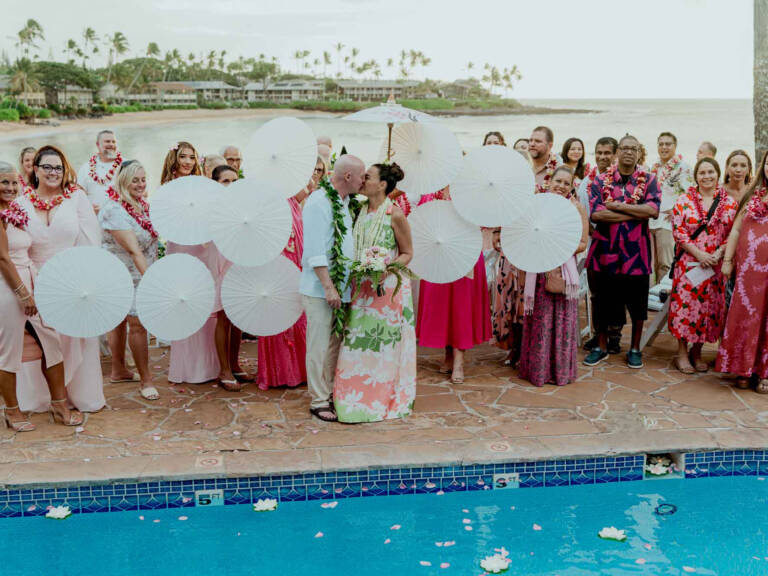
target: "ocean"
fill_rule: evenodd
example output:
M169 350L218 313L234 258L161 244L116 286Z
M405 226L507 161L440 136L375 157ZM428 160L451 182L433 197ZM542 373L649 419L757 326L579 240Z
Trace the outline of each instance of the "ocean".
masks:
M629 132L634 135L648 148L648 163L656 158L656 138L661 131L670 131L677 135L679 143L678 150L692 165L700 141L710 140L718 147L718 160L724 161L730 151L740 147L752 153L754 145L754 130L751 100L530 100L523 103L554 108L568 108L600 111L584 113L449 117L442 120L456 135L465 150L479 146L485 133L492 130L501 131L510 146L518 137L527 137L536 125L548 125L555 133L555 151L559 152L563 142L570 137L579 137L585 142L590 162L596 139L603 136L620 137ZM140 160L147 170L151 186L157 186L165 152L178 140L188 140L196 146L200 154L217 153L222 146L233 143L243 149L243 168L248 175L248 144L253 132L269 118L229 118L162 123L141 126L121 125L116 127L119 146L125 159L134 158ZM378 161L387 128L373 124L349 122L341 118L319 115L303 117L318 135L332 136L335 150L340 150L342 145L368 163ZM16 163L20 149L24 146L38 146L48 143L62 147L77 170L94 151L96 127L89 126L81 130L56 133L56 128L41 137L20 133L0 137L0 159ZM105 118L104 127L109 127L109 119Z

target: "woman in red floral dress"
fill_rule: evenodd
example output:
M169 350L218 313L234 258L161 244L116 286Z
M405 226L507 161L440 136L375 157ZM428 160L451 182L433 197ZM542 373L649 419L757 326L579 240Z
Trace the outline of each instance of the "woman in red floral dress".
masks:
M729 278L733 272L735 285L722 342L718 354L716 370L738 376L736 384L739 388L748 388L750 376L759 380L755 390L760 393L768 393L768 192L766 188L768 181L768 152L762 156L755 181L740 202L738 213L729 238L723 261L723 275Z
M673 209L673 234L678 251L682 250L682 256L677 260L674 271L672 295L669 314L669 330L678 339L678 353L674 363L682 373L706 372L709 366L700 358L704 342L716 342L722 334L725 320L725 286L726 280L721 271L721 264L727 240L735 218L738 206L719 183L721 171L718 163L713 158L703 158L695 165L694 174L696 184L678 199ZM708 212L718 197L719 202L705 229L694 240L690 237L706 221Z

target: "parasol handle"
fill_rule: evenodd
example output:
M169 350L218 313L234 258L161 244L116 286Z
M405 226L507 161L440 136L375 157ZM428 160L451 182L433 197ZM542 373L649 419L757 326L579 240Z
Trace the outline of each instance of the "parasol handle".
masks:
M388 137L387 158L387 162L389 162L391 158L391 146L392 132L394 124L392 123L388 123Z

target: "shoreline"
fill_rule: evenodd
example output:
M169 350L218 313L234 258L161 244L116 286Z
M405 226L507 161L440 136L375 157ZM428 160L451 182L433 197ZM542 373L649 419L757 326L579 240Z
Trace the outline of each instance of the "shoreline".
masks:
M311 117L341 117L348 113L333 112L288 108L242 108L238 109L193 109L134 112L106 115L100 118L54 119L60 125L33 125L20 122L0 122L0 138L7 137L11 139L18 136L41 136L49 134L74 132L88 128L114 127L126 125L137 126L184 122L198 122L219 119L258 118L270 118L280 116ZM523 106L517 109L501 108L478 109L462 108L424 111L429 114L440 117L518 115L600 113L596 110Z

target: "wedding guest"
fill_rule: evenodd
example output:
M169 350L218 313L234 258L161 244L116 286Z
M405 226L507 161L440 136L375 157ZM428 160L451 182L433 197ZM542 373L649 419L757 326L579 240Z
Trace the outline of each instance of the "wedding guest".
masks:
M591 219L595 226L587 259L587 268L593 271L594 295L602 303L596 310L595 321L599 344L585 358L584 365L596 366L608 358L607 343L609 327L624 323L627 309L632 321L631 347L627 355L627 366L634 369L643 368L642 355L639 347L646 318L651 268L650 237L647 220L658 216L661 194L654 175L638 166L639 143L635 137L626 134L619 142L617 165L596 179L590 187Z
M76 176L64 153L54 146L45 145L37 151L33 161L34 169L30 188L25 196L17 199L17 203L29 214L28 233L31 238L29 254L34 266L39 270L53 255L75 246L101 246L101 229L91 204L86 195L76 184ZM80 411L98 411L105 405L98 338L76 338L59 334L64 361L66 387L69 401ZM68 409L64 398L52 401L56 406L53 412L56 421L69 424L82 418ZM36 379L30 375L31 405L40 406L48 392L35 385ZM26 383L26 370L23 377Z
M560 386L571 382L577 378L577 352L580 335L578 313L578 301L580 280L575 256L586 249L589 230L587 213L579 203L573 191L574 172L570 166L562 165L555 169L550 180L549 193L556 193L570 200L581 216L582 224L582 236L574 255L564 264L556 269L543 274L527 273L524 294L525 317L519 367L519 377L539 386L550 383Z
M354 256L354 243L352 235L352 217L349 210L350 196L358 193L364 184L365 166L359 158L347 154L339 157L335 164L328 188L311 195L305 204L303 215L304 235L304 250L301 262L302 269L299 287L307 319L307 343L306 363L308 387L311 399L310 412L320 420L336 422L337 418L332 401L333 384L338 359L341 335L343 331L343 315L339 311L350 299L350 291L347 282L349 274L349 262Z
M639 145L638 162L638 166L646 170L648 169L646 162L647 160L647 149L641 142Z
M584 144L582 140L578 138L570 138L565 141L561 153L562 162L567 165L573 170L574 174L573 184L575 189L578 189L582 181L592 168L586 161L586 156Z
M727 193L738 202L740 201L752 180L753 174L752 162L749 155L746 151L738 149L731 152L727 158L725 166L724 187Z
M173 341L171 345L168 378L171 383L183 383L196 384L217 380L220 386L228 391L240 391L243 386L232 373L226 348L221 342L226 342L226 332L220 325L217 331L219 312L223 310L219 291L217 290L214 308L210 317L198 331L185 339ZM180 141L170 149L166 155L161 178L161 185L177 178L201 174L197 153L193 145L184 141ZM209 270L214 280L220 276L221 257L212 242L191 246L181 245L168 241L166 250L166 254L184 253L198 258Z
M129 270L136 288L145 271L157 260L158 236L150 221L149 206L144 198L146 193L146 172L138 161L130 160L122 163L115 179L114 185L108 188L106 193L107 199L99 212L98 218L102 228L106 232L102 237L102 247L116 256ZM147 400L158 400L159 394L153 383L150 369L147 332L139 320L134 303L126 318L107 335L112 361L110 381L114 383L121 382L139 382L140 395ZM125 366L125 355L126 339L139 374L138 378Z
M35 147L25 147L20 151L19 162L19 169L18 177L20 185L20 193L23 194L26 189L30 186L33 169L33 162L36 151Z
M213 172L217 167L226 165L228 166L227 162L223 156L216 154L208 154L202 158L201 165L202 174L208 178L212 178Z
M406 277L398 278L396 272L385 274L380 286L374 286L370 277L355 284L344 338L339 355L333 394L335 409L340 422L349 423L370 422L404 417L411 413L416 394L416 342L410 284ZM361 192L365 197L353 230L356 263L363 262L371 250L381 250L380 257L386 257L395 265L408 266L413 254L410 227L404 214L387 196L405 176L402 170L396 163L388 164L375 164L368 169Z
M484 137L483 142L483 146L493 145L497 145L506 146L505 140L501 132L496 131L492 131L487 133Z
M533 167L536 184L536 192L540 193L548 190L550 180L555 168L561 163L557 156L552 154L554 135L551 129L545 126L539 126L534 129L529 140L529 147L528 151Z
M735 287L727 317L725 329L716 362L716 371L737 375L736 386L740 388L749 388L751 378L757 379L756 392L768 394L768 265L768 189L768 152L763 154L755 179L740 202L737 215L727 243L722 265L722 274L727 277L735 276Z
M708 141L703 141L700 145L697 151L697 161L705 157L715 158L717 153L717 148L712 142Z
M106 192L107 188L113 184L113 180L122 162L122 157L119 151L115 134L110 130L102 130L97 135L96 139L97 153L90 157L88 161L82 165L77 174L77 185L84 190L96 213L107 199Z
M239 177L243 177L241 166L242 159L240 150L236 146L230 145L222 149L221 155L225 160L227 164L237 172Z
M322 144L318 144L318 155L323 159L325 163L329 165L331 162L332 150L327 146Z
M489 296L483 255L481 251L473 269L463 278L447 284L435 284L424 280L420 280L416 333L419 345L430 348L445 348L445 357L438 371L444 374L451 374L451 383L460 384L464 382L464 360L466 351L489 340L492 336L491 331ZM446 188L435 193L422 195L419 205L432 201L450 201L450 191Z
M529 141L525 138L518 138L513 145L513 149L519 152L527 158L528 156Z
M677 137L670 132L662 132L657 140L659 159L651 168L651 172L655 177L662 194L662 204L664 208L658 218L654 218L649 222L654 248L654 268L655 280L657 284L668 275L674 256L674 241L672 235L672 207L679 196L683 194L694 184L690 167L676 151L677 147Z
M5 405L3 419L6 427L16 432L30 432L36 428L21 411L17 389L18 375L22 372L24 334L26 330L34 336L43 353L43 373L51 399L50 410L56 422L73 426L83 425L82 413L68 407L63 360L59 338L55 331L43 324L37 310L32 291L36 270L29 256L31 241L28 231L29 214L14 201L20 188L20 178L11 164L0 161L0 277L0 309L3 319L0 323L0 391Z
M331 137L326 135L322 135L317 137L316 141L319 146L326 146L331 153L333 149L333 145Z
M707 372L708 364L700 358L704 342L717 342L721 337L725 320L725 279L721 271L721 261L738 206L719 183L720 177L720 166L712 157L704 156L697 162L693 173L696 184L678 199L673 209L673 233L679 255L675 262L668 321L670 333L678 340L678 351L674 366L682 373Z

